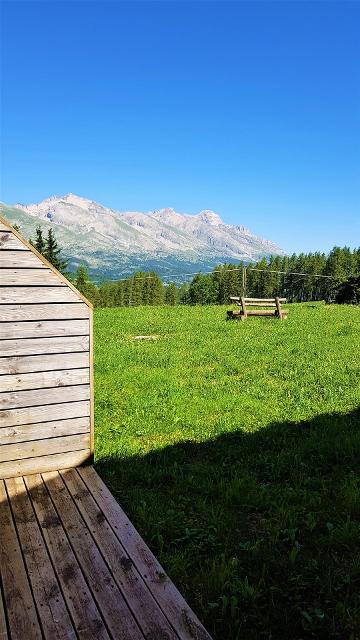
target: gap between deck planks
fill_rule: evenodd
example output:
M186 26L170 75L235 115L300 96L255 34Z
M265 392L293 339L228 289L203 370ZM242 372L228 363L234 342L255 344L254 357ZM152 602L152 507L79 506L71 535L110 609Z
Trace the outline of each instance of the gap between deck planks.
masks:
M0 638L15 640L36 640L40 638L60 640L100 640L104 639L125 640L212 640L135 529L92 466L73 469L0 480L0 567L1 571L0 592ZM1 594L3 597L5 616L1 606Z

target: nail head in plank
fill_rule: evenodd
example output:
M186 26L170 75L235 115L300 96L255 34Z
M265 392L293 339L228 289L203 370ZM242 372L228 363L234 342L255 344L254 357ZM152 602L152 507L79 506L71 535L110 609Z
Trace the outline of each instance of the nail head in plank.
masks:
M109 636L97 607L77 561L53 504L40 475L36 474L24 478L30 497L42 531L49 554L51 558L74 624L80 640L109 640Z
M157 601L182 640L211 640L211 637L197 618L183 597L168 577L158 561L144 542L111 493L92 466L79 468L78 472L103 513L140 573Z
M43 632L46 638L53 640L76 640L76 635L72 624L40 530L24 483L23 478L11 478L5 482L26 566Z
M43 473L43 479L53 501L60 518L69 538L71 545L99 607L109 630L116 638L132 640L141 640L143 637L125 601L100 553L76 507L63 481L58 472Z
M103 556L110 569L113 576L116 581L145 636L150 637L152 633L155 638L166 638L170 640L175 640L179 637L174 631L138 572L121 543L106 520L105 516L98 506L81 478L74 469L62 471L61 475L65 484Z
M4 482L0 479L0 562L3 591L9 626L12 640L42 640L42 635L28 579L7 496Z

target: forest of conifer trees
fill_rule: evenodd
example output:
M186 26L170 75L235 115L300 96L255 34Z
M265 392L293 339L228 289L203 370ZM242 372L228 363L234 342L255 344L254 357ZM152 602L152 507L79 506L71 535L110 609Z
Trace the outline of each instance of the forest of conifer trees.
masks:
M117 281L106 282L98 286L89 281L85 268L80 266L75 277L75 284L96 306L107 307L170 304L227 304L231 295L242 295L258 297L272 297L279 295L286 298L290 302L323 301L334 301L339 285L351 278L360 274L360 248L352 251L348 248L334 247L328 255L319 252L281 257L275 256L264 258L256 263L221 264L210 273L198 273L182 284L163 282L156 272L137 272L128 278Z

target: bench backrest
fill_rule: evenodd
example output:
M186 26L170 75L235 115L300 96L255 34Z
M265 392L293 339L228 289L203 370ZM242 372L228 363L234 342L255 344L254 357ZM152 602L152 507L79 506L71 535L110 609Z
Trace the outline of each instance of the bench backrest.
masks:
M231 296L230 300L236 303L242 310L241 314L244 319L249 315L268 316L278 317L281 319L286 318L287 312L282 310L281 303L286 301L286 298L281 298L277 297L273 298L248 298ZM258 307L253 310L249 310L248 307ZM264 309L259 309L260 306ZM271 310L268 310L270 306Z
M271 298L266 299L262 298L244 298L233 296L229 300L239 303L244 302L245 306L268 307L277 307L277 302L280 303L286 302L286 298Z

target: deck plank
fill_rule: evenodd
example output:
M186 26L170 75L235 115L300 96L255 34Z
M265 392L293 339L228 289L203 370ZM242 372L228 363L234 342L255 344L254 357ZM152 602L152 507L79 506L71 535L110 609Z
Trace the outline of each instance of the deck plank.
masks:
M0 640L99 640L212 640L208 634L137 532L103 482L92 467L82 467L0 480Z
M6 619L5 612L5 606L3 600L2 592L1 587L1 581L0 584L0 640L8 640L8 635Z
M42 476L59 516L66 531L71 545L105 621L112 637L117 640L142 640L144 637L129 609L100 552L67 489L59 473L55 472L47 472Z
M211 640L211 637L200 622L183 597L169 578L158 561L144 542L141 537L92 466L78 468L78 472L117 536L159 605L176 630L181 640Z
M102 618L81 570L47 490L39 474L24 477L34 509L38 519L47 548L53 564L73 622L80 640L109 640L110 637L106 629Z
M104 558L109 567L116 582L146 637L155 637L164 640L175 640L179 638L173 629L135 567L121 543L107 522L103 513L91 495L88 489L75 469L69 469L60 473L69 491Z
M43 638L23 559L14 524L4 482L0 479L0 570L4 594L4 599L12 640L39 640Z
M44 637L49 640L76 640L76 634L71 621L56 577L38 524L22 478L14 478L5 481L20 542L39 616Z

